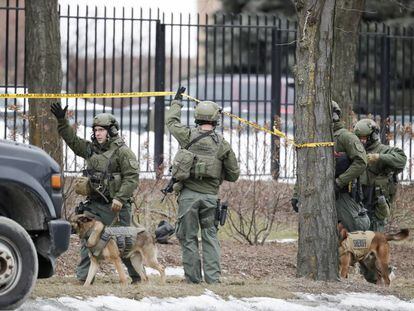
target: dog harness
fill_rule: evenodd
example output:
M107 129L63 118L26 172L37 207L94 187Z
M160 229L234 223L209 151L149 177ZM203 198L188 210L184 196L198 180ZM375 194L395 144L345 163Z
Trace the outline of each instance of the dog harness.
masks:
M339 254L341 255L347 252L351 252L356 260L359 261L363 259L368 252L372 241L376 233L372 231L356 231L348 234L347 238L341 244L342 248L342 252Z
M101 255L102 251L112 238L116 242L118 249L120 253L120 257L126 257L132 249L135 242L139 234L145 231L145 227L105 227L101 234L100 239L97 244L89 249L94 256L98 257Z

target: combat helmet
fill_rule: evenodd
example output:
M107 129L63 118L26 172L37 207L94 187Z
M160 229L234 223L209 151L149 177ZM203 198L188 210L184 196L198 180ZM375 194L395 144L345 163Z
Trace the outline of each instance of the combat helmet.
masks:
M116 119L112 114L106 113L100 113L94 117L92 126L93 128L96 126L100 126L108 130L109 135L112 137L118 135L119 125L118 121Z
M334 122L338 122L340 120L342 111L341 110L337 102L332 100L331 102L332 110L332 118Z
M195 109L195 115L194 113L195 122L199 124L201 120L202 121L216 122L219 120L220 116L221 109L220 108L215 102L209 101L203 101L199 103L198 103Z
M367 119L362 119L355 124L354 127L354 133L359 137L368 137L372 135L374 133L378 134L379 132L379 127L375 121L371 119L365 118Z
M361 120L357 122L354 126L354 132L355 134L358 138L365 137L367 138L367 142L366 146L368 146L379 139L379 133L380 129L376 122L374 120L370 119L361 119Z

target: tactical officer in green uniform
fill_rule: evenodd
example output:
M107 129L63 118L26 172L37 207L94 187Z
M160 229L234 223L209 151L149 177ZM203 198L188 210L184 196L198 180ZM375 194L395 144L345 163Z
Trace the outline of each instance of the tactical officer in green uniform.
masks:
M337 212L338 221L342 223L348 231L368 230L369 226L369 218L363 206L357 202L359 193L358 188L358 178L365 170L367 161L365 151L357 136L346 129L344 123L340 121L341 113L339 105L334 101L332 101L332 111L334 139L335 145L334 149L335 155L335 182L334 186L336 199L335 204ZM298 200L296 190L291 200L292 208L297 212L298 210Z
M216 103L208 101L200 102L195 109L195 122L198 126L194 128L187 127L180 122L182 105L181 100L185 88L180 87L166 115L166 125L171 133L177 140L181 148L174 159L172 167L172 176L179 182L174 185L174 190L179 193L178 201L179 207L176 228L176 235L181 245L184 270L187 283L200 283L202 280L201 265L198 242L198 231L201 226L202 251L204 279L208 283L218 283L221 273L220 262L220 246L217 236L217 229L215 225L215 213L218 202L218 191L223 180L234 182L239 178L239 167L235 155L228 142L219 134L214 131L220 116L220 109Z
M356 135L346 129L344 124L341 120L341 110L338 104L332 100L333 124L333 131L335 146L336 167L335 180L335 191L336 199L335 203L337 212L338 219L345 227L349 232L361 230L362 231L368 230L370 225L369 218L363 206L358 201L362 198L359 198L359 184L358 179L365 171L367 163L366 153L361 143ZM349 165L342 165L340 164L348 161Z
M390 209L395 199L397 180L397 176L404 168L406 164L407 158L403 150L397 147L392 147L381 143L379 136L379 127L376 122L370 119L362 119L355 124L354 128L354 132L364 146L367 153L368 161L368 166L361 178L364 196L364 203L369 213L371 221L371 226L370 230L375 231L384 232L384 228L387 220L390 214Z
M59 102L51 105L51 110L58 120L58 130L60 135L76 155L86 159L87 169L83 171L84 177L78 180L86 182L77 184L80 194L87 195L87 200L78 206L78 213L86 212L92 214L106 225L130 226L131 221L131 208L130 199L138 184L138 176L139 167L134 153L125 144L118 134L119 126L114 116L108 113L101 113L94 117L93 124L93 133L90 141L79 138L74 130L70 125L66 117L67 105L63 110ZM83 282L88 274L90 262L88 251L83 242L81 249L81 260L76 271L77 278ZM133 268L128 258L124 262L134 283L140 281L139 275Z

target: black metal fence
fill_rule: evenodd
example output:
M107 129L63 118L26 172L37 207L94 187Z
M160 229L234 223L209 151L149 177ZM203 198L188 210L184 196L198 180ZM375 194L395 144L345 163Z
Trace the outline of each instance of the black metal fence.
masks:
M275 123L284 132L293 137L294 83L292 69L295 62L296 26L294 22L280 20L273 16L209 15L166 15L158 11L147 11L121 8L73 7L68 6L59 8L61 18L62 68L64 76L62 92L76 93L175 91L180 84L186 86L187 93L199 99L215 101L227 111L269 128ZM361 29L355 84L356 103L355 110L358 116L370 114L382 117L391 117L392 142L405 149L411 161L403 175L404 180L412 180L411 165L412 150L411 133L413 94L413 29L391 29L381 25L365 26ZM167 168L177 147L176 141L164 130L164 113L171 101L170 97L145 98L93 99L89 101L82 99L62 100L71 108L71 120L78 124L78 134L86 138L90 136L92 117L97 113L106 111L114 114L120 122L122 135L140 160L142 173L154 173L156 165L164 163ZM221 121L221 131L234 147L244 175L265 176L278 173L281 178L294 178L295 156L293 148L276 137L248 127L238 121L224 116ZM0 24L3 31L0 35L0 93L25 92L24 61L24 14L23 1L5 1L6 5L0 8ZM27 100L13 100L0 100L0 137L28 141ZM66 149L65 171L78 171L84 163ZM186 100L181 120L189 125L193 124L194 103Z
M414 172L412 160L413 154L413 111L414 77L413 73L414 59L413 55L414 33L414 27L390 27L383 24L362 25L359 41L358 54L355 82L355 101L354 110L359 118L367 116L374 117L377 121L386 120L390 131L387 139L389 143L403 149L407 155L408 159L407 166L401 176L403 180L412 181Z

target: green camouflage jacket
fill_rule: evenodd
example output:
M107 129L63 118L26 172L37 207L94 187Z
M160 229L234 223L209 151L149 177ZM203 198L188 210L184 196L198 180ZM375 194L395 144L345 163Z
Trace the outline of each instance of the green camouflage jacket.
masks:
M338 178L338 184L341 188L347 186L349 183L363 174L366 168L367 164L367 159L365 150L358 137L353 133L347 130L342 122L334 122L334 132L335 152L345 152L351 162L351 164L347 170L342 174Z
M223 180L234 182L238 179L240 172L238 163L235 155L230 145L220 134L213 132L208 136L193 144L189 150L197 154L197 150L201 152L210 148L212 150L216 150L216 157L222 161L222 178L218 179L210 178L196 179L192 176L183 182L183 185L191 190L196 191L201 193L216 194L218 193L219 187ZM166 125L170 132L177 140L181 147L183 148L190 142L193 137L200 136L198 135L204 132L198 128L190 128L181 123L181 111L182 105L180 101L174 100L166 114Z
M379 153L379 159L376 163L368 164L365 174L361 178L361 184L364 186L379 186L383 191L386 196L391 202L395 193L396 178L394 181L393 175L401 172L404 168L406 164L407 158L403 150L397 147L394 147L382 144L380 141L377 141L367 148L367 154Z
M107 186L110 194L110 198L118 200L125 204L131 198L135 189L137 188L139 176L139 165L135 155L130 148L126 146L122 139L118 136L110 138L107 142L101 145L96 142L92 142L78 137L74 129L69 124L68 119L58 120L58 130L60 135L76 155L86 159L87 167L88 171L94 171L102 173L106 171L110 172L110 176L108 176Z

